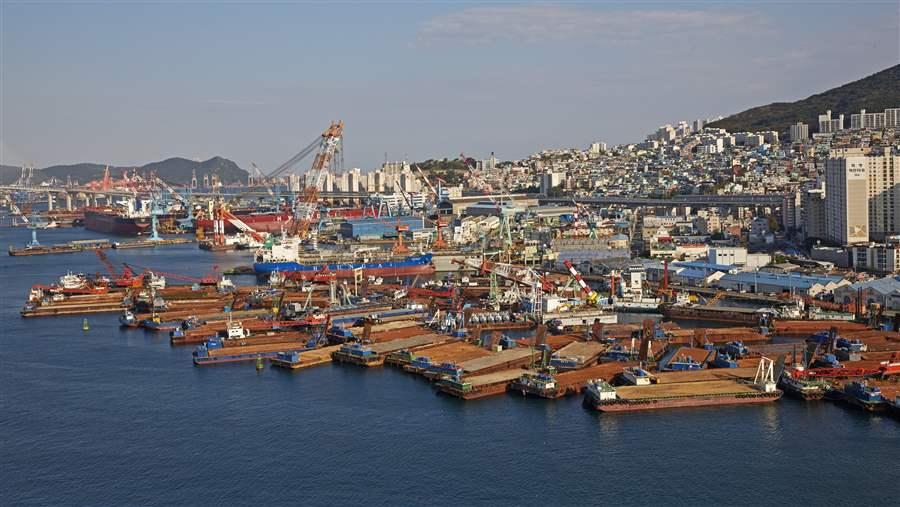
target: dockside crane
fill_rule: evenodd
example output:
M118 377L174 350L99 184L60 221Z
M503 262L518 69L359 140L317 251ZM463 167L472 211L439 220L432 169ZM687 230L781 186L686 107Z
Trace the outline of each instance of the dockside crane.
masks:
M589 304L596 305L600 296L583 280L581 275L569 260L563 260L564 264L573 278L577 281L586 300Z

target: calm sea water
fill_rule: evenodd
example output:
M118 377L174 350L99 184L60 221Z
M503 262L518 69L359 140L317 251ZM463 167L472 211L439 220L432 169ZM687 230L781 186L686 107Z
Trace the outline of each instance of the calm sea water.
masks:
M0 270L0 505L184 505L285 503L311 505L367 504L372 505L452 504L461 505L624 504L759 505L801 500L812 505L881 504L895 496L899 478L900 424L886 417L872 417L828 403L807 404L787 399L768 406L674 410L643 414L603 415L584 410L576 398L548 401L502 396L468 403L437 395L427 383L389 368L369 370L331 365L294 373L270 368L258 373L251 365L192 367L189 348L171 348L165 336L119 328L114 314L91 316L89 332L81 331L81 316L25 320L18 315L30 284L51 281L67 270L93 272L103 269L93 253L26 258L2 257ZM109 251L111 259L186 273L203 273L214 263L224 267L242 262L241 255L204 253L189 246L160 250ZM42 232L45 243L99 236L78 229ZM26 243L29 231L1 229L0 245Z

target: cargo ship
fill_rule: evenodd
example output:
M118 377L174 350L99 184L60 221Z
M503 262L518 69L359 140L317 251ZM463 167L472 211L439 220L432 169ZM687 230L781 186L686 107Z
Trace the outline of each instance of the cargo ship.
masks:
M774 383L762 389L752 385L730 380L665 384L655 384L647 386L630 386L614 387L602 380L590 381L585 391L584 403L589 407L602 412L628 412L672 408L751 404L772 402L781 398L782 391L775 389Z
M395 277L433 274L435 269L432 263L432 254L413 255L396 259L364 261L307 263L299 262L301 242L298 238L284 238L280 242L272 244L271 248L257 250L253 266L255 274L268 276L275 271L282 272L295 279L314 279L326 274L341 278L353 278L358 269L365 276Z
M754 326L765 325L770 319L771 311L739 307L708 306L688 304L664 304L659 307L663 316L669 319L690 319L740 323Z
M257 212L250 210L240 210L232 209L231 213L251 228L257 232L277 233L283 229L289 229L293 221L293 215L288 211ZM327 210L327 217L332 218L342 218L347 219L362 218L366 216L372 216L372 212L364 208L336 208ZM195 219L195 228L211 231L214 223L208 218ZM230 220L225 220L225 234L231 234L241 232ZM319 212L313 213L313 219L318 219Z
M86 229L98 232L127 236L131 236L140 235L149 232L151 225L151 219L149 214L144 215L140 214L132 214L108 207L91 207L84 210L84 224Z

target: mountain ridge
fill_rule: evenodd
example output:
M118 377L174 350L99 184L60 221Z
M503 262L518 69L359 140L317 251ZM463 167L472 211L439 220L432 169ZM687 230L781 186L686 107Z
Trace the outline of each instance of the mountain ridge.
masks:
M776 102L748 109L711 123L707 126L714 128L723 128L731 132L774 130L780 132L788 132L790 125L801 121L809 125L809 133L818 132L818 116L831 109L833 117L841 114L845 114L845 127L849 127L849 116L865 109L869 112L882 112L888 108L900 107L900 63L860 79L793 102Z
M217 174L223 183L228 184L246 182L248 173L234 162L221 156L217 155L203 161L196 161L181 157L171 157L158 161L150 162L140 166L109 166L111 177L120 178L125 171L130 172L135 168L139 174L146 174L152 171L163 180L172 185L189 185L194 171L200 182L206 176ZM34 170L34 183L39 183L54 178L60 181L66 181L69 177L83 184L103 177L106 164L84 162L72 164L60 164ZM3 165L0 168L0 184L10 184L20 177L22 167Z

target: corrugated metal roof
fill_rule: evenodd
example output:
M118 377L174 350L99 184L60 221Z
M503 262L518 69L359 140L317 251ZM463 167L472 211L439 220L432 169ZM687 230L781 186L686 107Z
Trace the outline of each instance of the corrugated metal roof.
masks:
M877 279L864 282L856 282L848 287L854 291L859 289L866 290L870 289L878 292L882 294L889 294L900 290L900 277L884 277L886 278Z
M720 280L722 282L728 282L748 284L756 283L761 284L779 286L786 288L807 289L817 284L826 285L833 282L836 283L843 279L839 276L817 275L805 275L796 273L782 274L758 271L760 272L748 272L732 273L724 275Z

